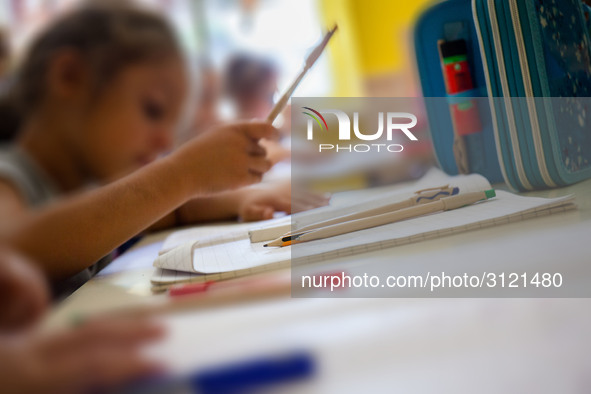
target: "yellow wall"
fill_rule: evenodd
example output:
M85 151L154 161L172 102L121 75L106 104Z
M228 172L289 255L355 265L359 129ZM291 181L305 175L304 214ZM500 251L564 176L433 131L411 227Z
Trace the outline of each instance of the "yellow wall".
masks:
M320 11L325 24L329 28L337 23L339 28L329 44L330 51L328 53L333 73L333 95L338 97L345 96L353 97L362 96L362 82L358 51L356 31L353 27L354 18L351 14L352 10L350 1L346 0L320 0Z
M335 96L359 96L363 94L362 90L364 78L375 75L397 73L404 73L412 63L408 58L411 53L410 41L412 37L412 28L418 16L432 0L320 0L320 10L324 23L329 26L336 22L339 26L339 32L331 44L331 63L334 70Z

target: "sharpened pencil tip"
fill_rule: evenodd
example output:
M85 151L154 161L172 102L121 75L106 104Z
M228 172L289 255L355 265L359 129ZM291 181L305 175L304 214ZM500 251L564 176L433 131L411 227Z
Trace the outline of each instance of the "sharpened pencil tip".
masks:
M268 244L264 244L263 247L268 247Z

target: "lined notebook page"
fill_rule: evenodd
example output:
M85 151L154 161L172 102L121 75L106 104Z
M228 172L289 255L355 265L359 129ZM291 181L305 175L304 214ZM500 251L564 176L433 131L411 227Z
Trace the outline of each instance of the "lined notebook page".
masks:
M167 237L159 253L161 255L169 251L178 246L188 242L200 240L208 240L213 237L218 237L223 236L229 233L235 234L241 234L254 228L263 228L272 226L277 224L290 223L290 216L283 217L257 222L256 224L250 223L237 223L229 224L211 225L204 227L197 227L180 230L174 232Z
M263 248L264 242L256 243L250 243L247 230L230 232L199 241L193 241L179 246L170 251L159 256L154 263L155 267L160 268L153 274L152 283L174 283L182 281L202 281L227 279L289 266L291 258L291 248Z
M576 209L573 196L569 196L553 199L517 196L503 191L497 191L497 198L449 211L437 213L408 220L319 240L307 242L296 245L292 253L292 264L301 264L317 262L338 257L385 249L400 245L436 238L443 236L504 224Z
M201 283L211 281L216 281L244 277L255 274L260 273L270 272L278 269L290 267L290 261L283 261L283 262L266 265L262 265L247 269L219 273L203 274L191 273L166 269L156 268L151 279L153 290L165 289L172 284L183 283Z
M289 248L265 248L263 242L257 243L251 243L247 234L238 235L233 234L226 237L226 242L222 244L216 243L202 244L200 242L198 247L194 248L193 255L193 272L206 274L249 269L258 266L288 261L291 259L291 252Z

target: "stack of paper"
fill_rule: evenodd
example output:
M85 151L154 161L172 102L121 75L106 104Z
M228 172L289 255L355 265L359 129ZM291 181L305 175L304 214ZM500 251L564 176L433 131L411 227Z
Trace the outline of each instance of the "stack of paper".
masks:
M383 249L457 233L523 220L533 217L551 214L576 208L573 196L551 199L518 196L508 192L497 191L497 197L474 205L332 237L281 248L264 248L266 241L250 243L248 225L242 224L226 228L216 235L199 236L198 230L184 230L185 234L174 234L165 243L165 251L154 263L156 270L152 278L153 285L168 285L172 283L226 279L289 266L289 264L306 264ZM348 204L343 199L330 206L296 215L290 218L294 229L313 223L406 199L419 189L449 185L459 187L461 193L491 189L489 182L481 175L458 176L450 177L438 170L433 170L413 186L392 191L381 191L378 195L368 198L362 203ZM266 222L267 227L279 227L284 233L286 222L289 218ZM357 194L349 194L349 201L360 201ZM178 245L179 237L183 243L175 247L175 238ZM271 238L278 236L270 231ZM262 228L260 224L250 227Z

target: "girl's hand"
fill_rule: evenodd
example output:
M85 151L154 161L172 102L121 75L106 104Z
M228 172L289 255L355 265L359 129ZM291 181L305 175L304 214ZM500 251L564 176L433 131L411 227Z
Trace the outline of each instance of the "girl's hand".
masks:
M290 181L267 187L253 188L248 190L238 207L238 215L244 221L254 221L272 219L275 212L284 212L288 214L295 213L327 205L330 199L329 195L309 192L292 192Z
M172 157L180 166L179 170L187 174L187 182L193 182L193 195L200 194L210 194L241 187L260 182L264 173L270 169L271 165L266 158L266 150L258 144L260 139L271 137L278 131L268 123L260 122L250 122L223 126L209 131L189 142L179 149Z
M162 337L164 331L160 326L148 321L129 318L112 318L89 322L79 327L52 334L29 333L18 337L0 337L0 379L3 393L73 393L90 392L97 389L109 390L132 380L160 370L160 366L141 355L140 349L146 344Z
M264 189L249 189L245 194L245 198L241 200L238 206L238 215L241 220L246 221L255 221L272 219L276 211L291 214L291 198L290 194L276 188L268 188Z

